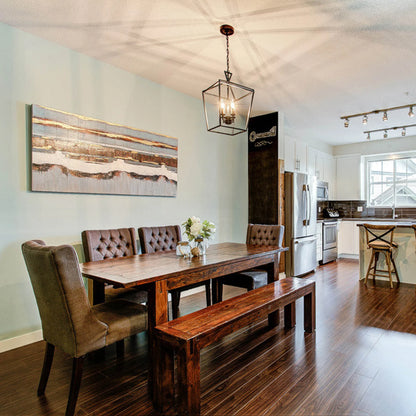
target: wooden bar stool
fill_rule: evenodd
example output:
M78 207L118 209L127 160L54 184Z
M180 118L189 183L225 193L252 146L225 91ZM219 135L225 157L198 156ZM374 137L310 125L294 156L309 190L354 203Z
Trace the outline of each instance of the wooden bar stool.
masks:
M398 272L392 255L393 249L399 247L393 240L395 225L384 225L362 224L366 231L366 237L367 247L372 249L372 252L364 284L367 284L368 276L373 276L374 281L376 276L383 277L389 277L390 283L390 287L393 289L392 274L395 274L398 283L400 283ZM377 269L377 265L380 253L385 255L387 269Z

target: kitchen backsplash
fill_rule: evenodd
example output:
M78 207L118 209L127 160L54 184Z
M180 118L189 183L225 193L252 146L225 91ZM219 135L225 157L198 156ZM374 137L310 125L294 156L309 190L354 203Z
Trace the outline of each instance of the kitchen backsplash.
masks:
M362 200L351 200L349 201L318 201L318 219L324 219L324 209L327 208L337 210L339 213L340 218L346 217L347 218L363 218L367 217L386 218L393 218L393 212L392 208L382 208L366 207L366 201ZM416 218L416 208L396 208L395 211L396 218Z

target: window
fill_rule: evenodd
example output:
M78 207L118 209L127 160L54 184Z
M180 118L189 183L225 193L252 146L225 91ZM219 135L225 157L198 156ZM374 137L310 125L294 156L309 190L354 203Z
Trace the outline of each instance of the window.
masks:
M367 202L368 206L379 207L416 207L416 154L411 157L392 156L388 157L374 157L366 159L367 183Z

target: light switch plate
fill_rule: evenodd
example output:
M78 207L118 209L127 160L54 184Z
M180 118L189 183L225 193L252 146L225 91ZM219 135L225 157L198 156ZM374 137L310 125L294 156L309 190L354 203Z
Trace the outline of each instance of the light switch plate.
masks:
M363 207L362 206L358 206L357 208L357 212L362 212L363 211Z

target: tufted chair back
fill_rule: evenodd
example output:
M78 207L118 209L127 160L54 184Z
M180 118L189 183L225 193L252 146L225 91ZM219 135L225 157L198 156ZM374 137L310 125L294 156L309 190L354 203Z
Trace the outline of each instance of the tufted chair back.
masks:
M142 227L138 229L139 236L141 248L143 253L152 253L160 251L171 251L176 249L177 244L181 239L181 231L179 225L172 225L168 226Z
M136 233L134 228L122 228L120 229L98 230L87 230L82 232L82 240L86 261L97 261L112 258L123 257L137 254L136 237Z
M277 246L281 247L282 245L284 230L284 226L280 225L269 225L253 224L249 224L247 230L247 234L246 243L252 245Z

